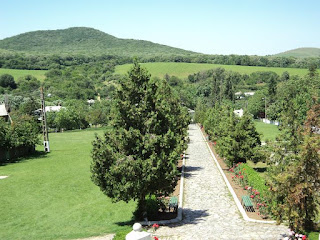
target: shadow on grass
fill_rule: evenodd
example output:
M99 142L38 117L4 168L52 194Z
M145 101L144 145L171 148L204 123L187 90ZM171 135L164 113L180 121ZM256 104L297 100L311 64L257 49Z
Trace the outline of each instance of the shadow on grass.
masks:
M122 226L132 227L135 222L136 222L133 216L132 219L128 221L121 222L117 222L115 223L116 225L120 226L124 227Z
M209 216L208 211L209 210L193 210L188 208L184 208L186 209L183 209L183 220L180 222L175 224L169 225L167 226L170 227L175 227L188 224L197 224L203 221L205 221L205 217ZM116 222L117 225L123 227L132 227L135 222L136 222L133 217L132 220L123 222Z
M13 164L27 161L40 158L44 158L47 157L47 153L43 151L35 151L35 152L31 154L24 157L21 157L10 160L5 160L0 162L0 166L4 166L9 164Z

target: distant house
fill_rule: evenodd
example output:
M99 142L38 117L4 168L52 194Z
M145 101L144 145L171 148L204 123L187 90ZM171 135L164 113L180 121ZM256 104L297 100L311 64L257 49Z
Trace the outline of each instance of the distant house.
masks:
M9 115L6 108L5 104L1 104L0 107L0 117L5 119L5 121L7 121L9 117Z
M256 93L254 92L243 92L245 93L241 92L236 92L235 95L237 99L244 99L245 96L252 96Z
M243 115L243 111L244 113L243 109L238 109L240 110L235 110L233 111L235 114L236 115L239 117L242 117Z
M66 109L65 107L57 106L46 106L45 108L45 112L58 112L62 109ZM39 120L43 119L41 117L42 109L38 109L34 111L34 113L37 117L38 115L38 120Z
M58 112L62 109L65 109L65 107L59 106L46 106L45 109L46 112ZM41 112L41 109L40 110Z
M95 100L94 99L91 99L87 100L87 102L90 106L91 105L95 103Z
M245 92L244 95L247 96L252 96L256 93L254 92Z

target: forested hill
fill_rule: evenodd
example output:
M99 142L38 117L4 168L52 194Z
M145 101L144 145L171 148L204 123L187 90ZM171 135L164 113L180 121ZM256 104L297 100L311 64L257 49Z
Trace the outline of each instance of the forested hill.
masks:
M316 57L320 57L320 48L298 48L296 49L295 49L283 52L275 55L275 56L280 57L292 57L301 58Z
M28 53L59 54L70 54L99 55L105 54L123 56L144 56L148 57L153 56L160 56L176 55L185 56L198 54L193 52L171 47L142 40L122 39L112 36L96 29L83 27L75 27L67 29L57 30L35 31L25 33L4 39L0 41L0 49L19 51Z

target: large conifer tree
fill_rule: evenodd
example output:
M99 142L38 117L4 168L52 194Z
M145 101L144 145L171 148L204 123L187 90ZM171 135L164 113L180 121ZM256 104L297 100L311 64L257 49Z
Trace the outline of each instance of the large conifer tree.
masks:
M92 155L93 161L91 166L92 178L93 182L109 197L116 201L128 201L132 199L138 200L138 209L141 215L145 210L145 196L158 193L168 194L173 191L177 180L177 162L179 155L186 147L185 137L187 136L187 128L189 121L187 110L180 105L178 101L173 95L170 88L165 81L157 79L151 79L147 71L136 62L133 67L129 72L129 78L121 84L115 95L112 112L112 127L105 133L104 138L97 136L93 143L93 148Z

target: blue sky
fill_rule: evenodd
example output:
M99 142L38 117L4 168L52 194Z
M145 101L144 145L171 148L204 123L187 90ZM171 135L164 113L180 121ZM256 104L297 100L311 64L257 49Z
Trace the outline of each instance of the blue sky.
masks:
M57 0L53 1L39 0L1 0L0 9L0 39L12 36L29 31L61 29L77 26L92 27L120 38L141 39L203 53L214 54L235 54L264 55L276 53L300 47L320 47L320 33L319 29L320 17L320 0L314 0L267 0L243 0L239 1L218 0L196 0L192 1L184 0L139 1L119 0L110 1L106 0Z

